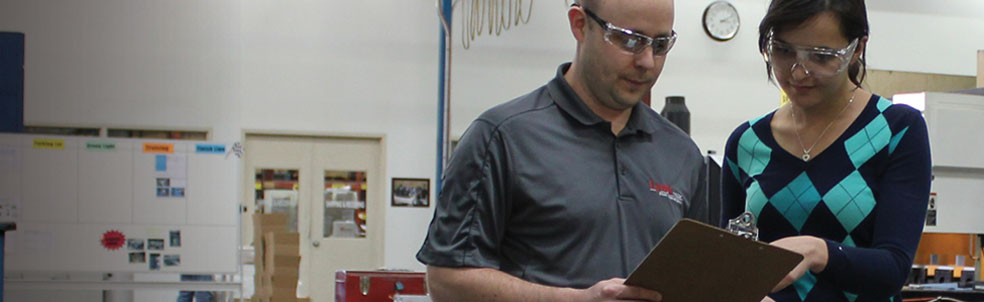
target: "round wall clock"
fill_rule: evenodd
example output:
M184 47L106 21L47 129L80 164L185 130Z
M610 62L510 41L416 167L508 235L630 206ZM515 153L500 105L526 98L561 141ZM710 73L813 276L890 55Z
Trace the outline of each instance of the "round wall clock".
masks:
M738 13L736 9L731 3L724 1L716 1L709 4L705 9L703 15L703 27L706 33L713 39L720 41L725 41L735 38L740 26L740 21Z

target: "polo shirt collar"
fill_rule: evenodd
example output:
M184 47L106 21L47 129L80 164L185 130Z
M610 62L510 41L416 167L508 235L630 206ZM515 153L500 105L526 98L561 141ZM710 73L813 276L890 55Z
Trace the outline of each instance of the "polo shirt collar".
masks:
M607 122L591 110L577 94L563 76L572 64L570 62L559 65L557 72L556 77L548 83L548 90L553 97L554 102L565 112L583 125L590 126ZM640 101L634 106L633 111L625 127L624 133L643 132L651 134L655 133L657 126L655 122L651 119L646 119L645 115L649 113L652 109Z

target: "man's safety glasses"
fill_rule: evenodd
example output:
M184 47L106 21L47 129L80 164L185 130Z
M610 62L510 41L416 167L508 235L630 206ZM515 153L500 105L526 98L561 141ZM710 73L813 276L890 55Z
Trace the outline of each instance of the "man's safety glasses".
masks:
M840 49L833 49L825 47L817 47L797 46L775 39L770 32L765 51L765 60L772 65L772 68L777 71L786 71L793 72L797 66L802 67L807 75L822 77L830 77L838 74L844 71L848 65L860 39L855 39L844 48Z
M585 13L605 29L604 38L606 42L619 48L631 54L637 54L643 51L647 46L651 46L653 55L658 56L666 55L675 43L677 35L673 30L669 36L651 37L637 33L632 30L612 25L611 23L602 19L586 8L583 9Z

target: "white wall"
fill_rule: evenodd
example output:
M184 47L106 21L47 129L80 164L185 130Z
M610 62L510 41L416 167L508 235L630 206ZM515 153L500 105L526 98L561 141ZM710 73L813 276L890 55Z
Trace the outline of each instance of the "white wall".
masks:
M0 1L0 30L26 32L25 95L25 122L29 125L110 126L196 129L211 130L217 137L228 138L238 134L240 56L240 19L237 1L152 1L94 0L90 1Z
M386 177L434 177L439 25L433 1L253 1L211 0L140 1L126 0L45 1L0 0L0 30L27 33L25 122L29 125L111 126L212 130L216 140L239 140L244 129L333 134L372 134L386 137ZM766 0L733 0L741 14L742 26L736 39L722 43L708 39L699 24L706 1L676 1L676 29L681 35L652 94L655 109L661 109L663 96L685 95L692 114L692 134L702 149L721 150L728 133L739 123L769 111L778 103L778 91L767 81L756 45L757 25L765 10ZM557 65L572 58L574 43L566 24L564 1L535 1L532 20L492 38L485 34L463 51L459 26L454 26L451 135L458 136L482 110L535 89L553 77ZM973 76L976 49L984 48L984 18L966 11L981 11L979 1L934 2L934 10L924 13L919 0L870 0L872 35L868 53L872 68ZM385 266L422 270L413 256L421 242L432 213L429 209L387 208Z
M779 90L767 81L764 64L757 48L758 25L770 1L763 0L732 0L739 12L742 24L736 39L725 42L717 42L707 37L700 24L704 7L712 1L678 1L676 5L675 29L679 35L678 42L668 56L664 71L652 91L652 105L657 111L662 108L665 95L684 95L691 113L691 134L701 149L722 151L728 135L738 124L772 110L779 102ZM482 36L472 42L470 50L461 49L460 35L456 35L452 89L452 133L459 136L475 117L490 106L521 95L546 83L554 74L556 66L573 58L574 43L566 21L566 7L562 1L536 2L531 23L516 27L497 37ZM869 67L877 69L974 76L975 72L976 49L984 49L984 3L970 0L922 1L868 0L871 34L868 53ZM460 32L460 23L453 30Z
M385 136L386 177L410 177L435 178L437 79L437 35L438 23L433 6L415 1L379 2L345 1L301 1L285 5L283 1L243 1L242 82L242 120L244 129L284 130L339 134L365 134ZM414 256L421 243L433 211L426 208L387 208L384 259L387 268L423 269Z

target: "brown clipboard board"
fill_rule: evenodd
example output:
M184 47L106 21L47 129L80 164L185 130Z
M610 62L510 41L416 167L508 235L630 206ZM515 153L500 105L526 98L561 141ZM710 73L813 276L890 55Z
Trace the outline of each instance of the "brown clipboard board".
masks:
M760 242L738 236L722 229L689 219L684 219L678 222L626 279L625 284L655 290L661 293L664 301L683 302L709 302L713 301L758 302L774 288L776 284L804 258L800 254Z

